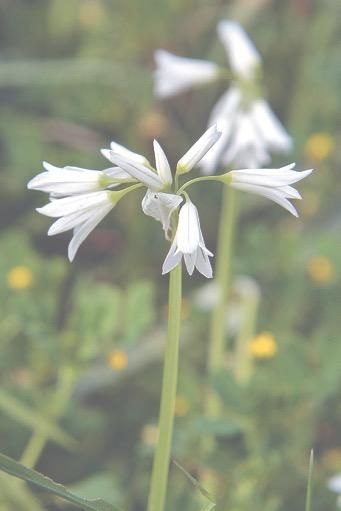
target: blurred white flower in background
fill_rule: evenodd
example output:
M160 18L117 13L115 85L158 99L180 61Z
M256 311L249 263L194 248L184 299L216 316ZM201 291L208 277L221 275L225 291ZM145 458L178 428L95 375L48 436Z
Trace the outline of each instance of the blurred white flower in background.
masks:
M338 506L341 508L341 473L339 473L329 479L327 485L330 490L338 494L337 501Z
M250 168L262 166L270 162L270 152L288 152L292 147L292 140L265 100L262 98L260 90L261 58L258 51L243 29L237 22L224 20L218 23L217 28L218 36L226 51L232 73L232 85L223 95L214 106L208 121L208 126L217 124L222 135L219 141L214 147L200 162L200 166L204 174L211 174L216 171L219 164ZM175 56L162 50L158 50L155 54L155 58L157 67L155 73L155 94L160 97L173 96L191 87L219 79L224 76L224 70L209 62ZM193 69L197 70L192 74L192 81L190 77ZM210 69L209 64L215 66Z

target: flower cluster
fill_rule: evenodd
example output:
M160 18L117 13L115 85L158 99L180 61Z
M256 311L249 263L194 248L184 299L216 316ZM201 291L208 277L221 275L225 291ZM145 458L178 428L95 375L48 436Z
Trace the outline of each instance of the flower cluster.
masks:
M199 178L188 181L179 188L177 183L180 177L192 170L214 147L219 141L222 135L215 125L208 129L177 163L174 179L167 157L158 142L154 140L155 169L144 156L137 154L114 142L109 149L102 150L102 154L114 165L101 171L68 166L60 169L44 162L45 171L39 174L28 183L28 188L47 192L50 197L49 203L36 210L42 214L57 219L49 228L48 234L53 235L73 229L73 235L68 248L69 260L73 260L79 247L89 234L123 197L135 189L146 188L142 203L143 212L161 223L167 239L172 241L170 249L165 259L162 270L164 274L172 270L183 258L188 272L191 276L195 268L207 278L212 277L212 269L209 258L214 255L206 248L200 225L198 210L185 191L190 185L199 180L213 179L235 188L264 196L278 203L297 217L297 212L288 199L300 199L299 193L290 185L307 176L312 170L297 172L293 170L293 164L280 169L236 170L221 175Z
M270 163L270 151L287 152L292 148L292 141L266 101L262 97L260 84L261 68L261 58L259 53L240 25L236 22L224 20L217 24L217 34L227 54L230 65L231 75L224 69L211 62L195 59L183 58L161 50L156 51L155 92L156 96L164 98L172 96L196 86L226 78L230 78L232 82L231 86L222 96L213 108L208 121L209 126L217 124L222 133L220 140L210 152L201 160L200 165L204 174L212 174L217 168L218 164L227 165L233 164L237 167L256 168Z

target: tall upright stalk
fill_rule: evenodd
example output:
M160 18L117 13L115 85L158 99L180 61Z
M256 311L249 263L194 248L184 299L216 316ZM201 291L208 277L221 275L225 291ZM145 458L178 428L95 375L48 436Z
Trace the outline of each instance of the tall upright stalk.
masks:
M217 300L212 313L209 341L208 361L207 368L209 376L214 373L222 367L225 348L225 339L226 309L231 281L233 249L235 228L237 217L237 192L228 186L224 186L222 205L219 225L215 280L217 288ZM220 402L217 395L209 388L205 406L207 416L218 416L220 411Z
M148 511L163 511L165 502L169 469L174 418L175 403L177 386L179 343L182 287L182 269L180 263L170 272L169 291L168 320L168 326L165 353L159 421L159 437L154 460L148 504Z

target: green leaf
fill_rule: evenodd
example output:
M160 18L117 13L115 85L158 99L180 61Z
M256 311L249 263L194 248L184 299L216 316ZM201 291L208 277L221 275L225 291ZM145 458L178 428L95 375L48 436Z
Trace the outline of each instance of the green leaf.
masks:
M312 490L312 477L313 473L314 455L313 449L311 449L309 464L308 475L307 489L306 494L305 511L311 511Z
M62 485L55 482L51 479L43 475L32 469L26 467L6 456L0 453L0 470L33 484L44 490L62 498L86 511L122 511L117 507L112 505L100 499L90 500L85 499L71 492Z
M75 448L77 444L75 440L71 436L66 433L57 425L44 416L30 408L3 390L0 390L0 410L1 410L10 417L18 422L34 431L36 430L43 431L46 436L60 445L66 448Z

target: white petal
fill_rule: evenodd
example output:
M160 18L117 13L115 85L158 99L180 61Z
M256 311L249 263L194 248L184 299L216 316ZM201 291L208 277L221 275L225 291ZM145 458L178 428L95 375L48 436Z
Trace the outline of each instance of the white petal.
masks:
M341 473L331 477L328 481L328 487L330 490L341 494Z
M312 173L312 169L299 172L292 170L292 165L278 169L244 169L231 171L231 175L234 183L246 183L264 186L273 187L289 185L300 181Z
M65 232L69 230L74 228L84 222L93 214L93 209L89 210L85 210L78 212L62 217L55 221L50 227L47 234L50 236Z
M221 132L218 130L216 125L214 125L209 128L185 154L178 162L177 167L177 173L180 174L185 173L191 170L203 157L212 147L218 141L221 136Z
M172 184L172 175L169 163L167 158L163 150L158 142L155 139L153 143L154 149L156 166L159 176L164 184L164 185L168 185Z
M93 215L89 217L87 221L82 224L74 229L74 233L70 243L68 247L68 256L70 261L72 262L81 244L91 232L109 212L112 209L113 205L109 203L95 211Z
M103 204L111 204L109 197L110 192L103 191L86 194L73 196L54 200L41 208L37 208L38 212L46 216L55 217L63 216L90 209L99 207Z
M188 200L180 209L178 225L176 234L177 248L178 251L184 254L188 254L192 253L196 251L199 245L200 239L200 223L199 225L197 210L193 203Z
M281 192L281 188L274 188L276 189L266 187L241 183L231 184L232 188L242 191L248 192L263 196L277 203L287 210L296 217L299 217L296 209L287 199L285 193Z
M182 256L182 253L178 252L177 251L176 239L175 238L166 257L162 267L162 274L166 274L167 273L177 266L181 260Z
M259 131L271 150L283 152L289 152L292 148L292 140L265 100L258 100L253 103L252 108L250 113L258 127Z
M183 200L180 196L174 194L158 193L154 192L148 189L142 201L142 208L145 214L152 217L158 221L162 223L163 228L166 233L169 229L170 225L170 220L172 212L178 207Z
M144 184L148 187L152 189L157 191L161 190L164 186L160 178L157 173L151 170L145 166L141 164L129 159L122 156L117 153L111 152L111 161L120 167L133 177Z
M131 160L144 165L148 163L148 161L144 156L139 154L132 151L131 151L122 145L117 143L118 142L111 142L110 146L111 150L107 149L102 149L101 152L105 158L106 157L109 161L113 161L111 159L111 153L113 152L125 157L129 158Z
M184 259L187 271L190 276L193 274L196 263L197 255L197 249L195 252L188 254L184 254Z
M157 50L154 55L157 67L154 73L155 84L154 89L155 95L161 97L167 97L175 95L194 86L210 82L215 80L219 73L219 68L217 65L207 61L180 57L163 50Z
M103 171L98 171L86 169L79 169L72 167L57 168L45 162L43 164L47 171L39 174L29 181L28 186L27 184L28 189L34 189L43 191L49 193L68 195L98 190L100 180L103 175Z
M197 252L196 267L199 272L207 278L211 278L213 277L213 273L210 261L207 253L200 247Z
M218 35L227 52L232 70L238 75L245 77L249 77L254 73L255 69L261 62L260 54L242 27L237 22L224 20L218 23L217 28Z
M211 125L215 124L218 120L223 119L230 124L233 124L235 114L240 106L242 95L241 91L237 87L233 86L223 94L214 106L211 112L209 119L208 124Z
M104 170L103 173L110 178L119 180L120 181L116 184L119 185L121 181L122 182L132 182L136 181L134 177L133 179L132 176L125 171L119 167L113 167Z

